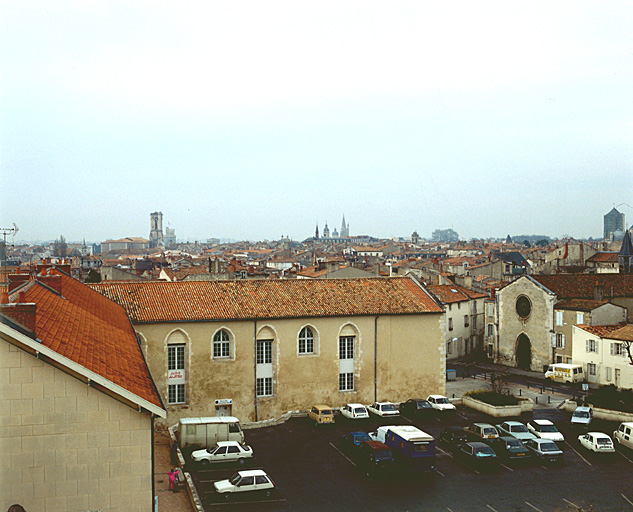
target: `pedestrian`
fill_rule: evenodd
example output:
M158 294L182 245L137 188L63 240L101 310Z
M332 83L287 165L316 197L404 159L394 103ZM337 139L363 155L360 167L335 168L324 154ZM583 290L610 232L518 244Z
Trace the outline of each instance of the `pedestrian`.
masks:
M175 487L178 470L174 467L172 467L168 474L169 480L169 490L173 492L175 492Z

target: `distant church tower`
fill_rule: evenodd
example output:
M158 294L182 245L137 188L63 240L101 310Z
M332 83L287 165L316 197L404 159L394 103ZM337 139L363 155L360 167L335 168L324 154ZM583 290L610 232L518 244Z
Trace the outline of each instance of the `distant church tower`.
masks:
M159 245L163 244L163 216L162 212L155 212L150 214L150 229L149 242L150 248L154 248L159 246Z
M623 242L618 256L619 264L619 274L633 274L633 244L631 238L630 230L626 230L624 236Z
M324 238L328 238L330 237L330 233L326 220L325 226L323 230L323 236Z
M346 224L344 215L343 215L341 228L340 235L342 237L349 237L349 226L350 225Z
M315 235L315 239L319 239L319 233L318 222L316 225Z

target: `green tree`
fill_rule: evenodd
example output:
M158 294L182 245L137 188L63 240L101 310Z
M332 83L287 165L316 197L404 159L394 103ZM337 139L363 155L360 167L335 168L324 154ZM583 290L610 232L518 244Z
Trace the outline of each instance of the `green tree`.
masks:
M102 279L100 274L97 270L93 269L90 269L87 276L85 280L86 283L100 283Z

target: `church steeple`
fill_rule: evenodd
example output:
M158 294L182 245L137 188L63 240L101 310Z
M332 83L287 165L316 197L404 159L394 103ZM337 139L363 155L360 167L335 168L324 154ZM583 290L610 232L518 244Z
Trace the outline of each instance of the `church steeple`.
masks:
M618 258L619 262L619 273L624 274L633 274L633 244L631 238L630 230L625 230L624 237L621 248L619 252Z
M315 235L315 239L319 239L319 234L318 221L316 225Z

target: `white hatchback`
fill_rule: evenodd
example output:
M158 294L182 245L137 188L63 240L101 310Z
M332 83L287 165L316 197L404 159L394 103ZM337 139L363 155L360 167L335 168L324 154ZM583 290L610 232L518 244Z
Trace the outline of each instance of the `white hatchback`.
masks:
M442 395L429 395L427 400L431 405L434 409L445 412L455 412L456 408L448 399L448 398Z
M341 414L345 417L351 419L364 419L369 418L369 414L367 409L364 405L355 403L345 404L341 409Z
M615 453L615 448L612 439L607 434L599 432L589 432L586 434L578 436L578 440L582 446L596 453Z
M262 470L247 470L245 471L240 471L233 475L230 479L217 481L213 483L216 493L223 495L227 501L232 494L239 493L261 494L263 496L268 497L272 495L275 489L275 485L271 478Z
M528 430L538 438L546 439L557 442L564 442L564 436L551 421L543 419L536 419L528 422L527 425Z
M202 464L230 462L236 462L242 466L248 458L253 458L253 451L251 447L242 444L236 441L220 441L214 448L199 450L192 452L192 460Z
M367 409L372 413L382 417L390 417L399 416L400 412L394 404L390 402L374 402L373 404L368 406Z

